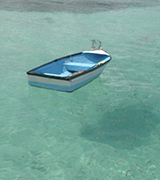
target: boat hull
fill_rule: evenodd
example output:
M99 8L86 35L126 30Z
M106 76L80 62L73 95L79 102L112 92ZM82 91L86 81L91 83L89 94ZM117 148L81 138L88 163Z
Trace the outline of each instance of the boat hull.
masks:
M53 78L42 76L38 76L30 74L27 74L28 81L29 85L41 87L45 88L58 90L63 91L71 92L75 90L88 83L99 76L102 72L106 66L108 64L105 64L101 66L100 67L87 72L81 75L77 76L72 79L67 79Z

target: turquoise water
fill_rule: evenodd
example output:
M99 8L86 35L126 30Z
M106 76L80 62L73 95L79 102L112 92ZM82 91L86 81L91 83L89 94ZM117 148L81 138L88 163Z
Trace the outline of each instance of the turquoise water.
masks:
M124 179L147 180L160 180L160 60L160 1L125 2L105 4L101 0L101 6L94 1L92 9L91 1L83 4L80 0L77 8L61 1L56 1L57 5L53 11L41 8L31 11L27 5L18 10L17 6L9 6L1 2L0 19L1 24L0 29L0 80L1 84L0 95L0 180L32 180L36 179L45 180L120 180ZM112 55L112 60L99 77L85 86L71 93L62 92L29 86L27 80L26 71L57 58L67 55L91 49L91 39L98 39L102 41L103 48ZM90 13L86 13L88 7Z

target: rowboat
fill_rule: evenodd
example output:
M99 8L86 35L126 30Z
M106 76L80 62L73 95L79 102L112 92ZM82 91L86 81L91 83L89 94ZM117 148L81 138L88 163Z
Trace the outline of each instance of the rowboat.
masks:
M92 50L90 51L85 51L74 54L59 58L47 63L33 69L27 72L27 76L29 85L35 86L52 89L56 90L72 92L73 91L88 83L100 75L104 69L111 59L111 55L110 55L105 51L101 48L101 43L102 42L98 41L100 44L97 49L96 47L95 49L94 44L97 40L92 40Z

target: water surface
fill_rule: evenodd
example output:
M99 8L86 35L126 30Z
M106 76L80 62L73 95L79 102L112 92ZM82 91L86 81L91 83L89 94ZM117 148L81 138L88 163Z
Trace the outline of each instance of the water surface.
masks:
M159 19L160 15L160 1L141 1L70 1L24 1L0 1L0 63L1 81L0 97L0 179L5 180L17 179L66 180L77 179L81 180L136 179L160 179L160 114L159 110L160 104L160 27ZM27 82L26 71L57 58L67 55L91 49L91 39L98 39L102 41L103 48L112 55L112 60L99 77L85 86L71 93L62 92L29 86Z

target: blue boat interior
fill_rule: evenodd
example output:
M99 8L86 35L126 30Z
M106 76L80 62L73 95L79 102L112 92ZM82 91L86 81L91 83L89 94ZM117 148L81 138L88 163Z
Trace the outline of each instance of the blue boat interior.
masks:
M108 55L104 54L84 53L80 53L80 54L70 56L70 57L59 59L61 60L54 61L45 65L42 66L34 70L35 73L48 75L52 76L56 76L63 77L72 76L74 73L81 72L94 68L102 63L104 63L110 60L112 58Z

